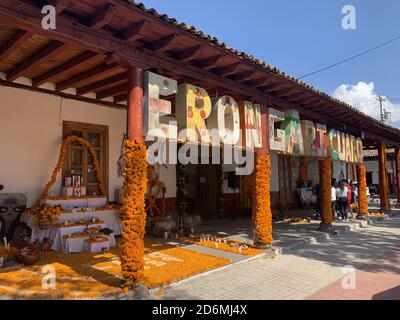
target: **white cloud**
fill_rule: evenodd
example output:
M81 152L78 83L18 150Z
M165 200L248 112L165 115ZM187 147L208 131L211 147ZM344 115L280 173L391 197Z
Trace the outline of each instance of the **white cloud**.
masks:
M375 92L373 82L368 83L364 82L359 82L355 85L351 85L343 84L336 88L333 94L333 97L348 103L366 114L380 120L380 106L378 100L378 96ZM393 126L396 122L400 122L400 104L395 104L390 101L387 97L383 96L386 99L383 103L384 110L392 112L392 124Z

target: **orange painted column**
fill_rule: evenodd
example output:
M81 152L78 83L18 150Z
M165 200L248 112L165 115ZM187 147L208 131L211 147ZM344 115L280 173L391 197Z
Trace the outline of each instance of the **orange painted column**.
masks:
M358 193L358 212L359 216L364 216L368 214L368 205L367 190L366 173L366 169L364 164L358 164L357 167L357 171Z
M138 285L144 274L144 239L146 219L145 202L145 194L147 186L147 160L146 147L143 141L142 134L143 88L143 71L135 67L128 67L128 100L127 123L127 130L128 138L125 142L124 149L124 196L123 205L121 209L122 231L121 258L121 267L125 286L130 287Z
M389 185L387 171L386 148L386 146L382 141L378 146L379 173L379 179L380 201L380 205L381 211L385 213L389 212L391 208L390 204Z
M395 161L396 187L397 201L397 205L399 205L400 203L400 148L398 145L395 150Z
M268 152L268 122L267 106L261 106L261 117L262 139L262 148L256 151L255 158L255 168L253 190L253 199L252 214L254 239L254 245L261 247L270 246L272 243L272 219L270 195L270 179L271 173L270 164L270 160Z
M333 220L333 215L331 201L331 194L332 172L332 165L331 160L325 159L319 161L319 174L320 196L320 207L321 221L320 230L326 230L331 228Z

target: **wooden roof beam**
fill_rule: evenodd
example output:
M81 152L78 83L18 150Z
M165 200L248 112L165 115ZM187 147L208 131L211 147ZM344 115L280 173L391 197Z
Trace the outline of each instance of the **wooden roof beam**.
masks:
M114 76L92 83L77 89L77 95L81 96L82 95L91 92L95 92L106 86L110 85L114 83L120 82L124 80L127 80L127 74L128 73L124 72Z
M56 84L56 90L58 91L62 91L72 87L80 82L85 81L93 77L95 77L119 67L120 66L116 63L113 63L109 64L104 64L93 68L89 70L71 78Z
M219 75L224 76L228 76L237 72L242 65L243 64L239 62L220 68L219 68L216 70Z
M49 5L52 5L54 8L55 6L56 14L60 14L63 11L69 6L70 0L46 0L43 2Z
M273 84L276 83L274 79L269 77L267 78L262 78L254 80L247 82L247 85L257 88L264 88Z
M298 89L294 89L296 88L292 89L280 91L275 92L275 94L274 95L280 98L283 98L292 96L294 94L299 93Z
M287 84L282 84L280 85L264 87L260 87L261 90L266 93L271 93L278 92L284 89L284 90L288 90L292 88L293 87L288 87Z
M24 30L17 30L17 32L0 47L0 61L4 60L5 59L11 55L14 51L16 49L20 46L32 36L33 35L29 32Z
M96 94L96 98L101 100L102 99L109 97L115 96L123 94L126 94L128 89L127 84L124 84L122 85L108 89L101 91Z
M199 56L204 48L204 45L200 44L201 45L198 45L183 51L177 54L176 55L176 59L182 62L189 62L193 60L195 60L199 58Z
M43 48L38 51L21 63L20 63L15 67L7 73L7 81L13 81L27 72L36 64L61 51L64 47L64 43L57 41L53 41L47 45Z
M237 74L232 76L231 79L235 81L247 81L251 79L255 75L255 71L245 71L245 72Z
M174 44L178 37L178 35L177 34L173 34L168 36L167 36L160 39L154 42L150 47L151 50L158 52L164 52L170 49Z
M103 8L92 17L90 19L87 25L91 28L97 30L101 29L109 23L110 23L113 18L115 15L116 11L116 7L113 5L109 4Z
M34 78L32 82L33 86L39 86L44 83L50 81L56 77L60 74L66 71L70 70L90 61L97 57L97 54L91 51L87 51L83 53L58 66L39 76Z
M127 94L124 94L116 96L113 97L114 103L119 103L125 101L129 100L128 99L128 98Z
M126 41L130 42L134 42L140 39L145 37L146 33L149 28L150 24L150 20L144 20L142 21L134 24L129 27L122 32L121 37L123 39Z
M204 70L209 70L215 67L220 61L223 57L223 55L218 55L213 57L207 58L202 60L197 63L198 67Z

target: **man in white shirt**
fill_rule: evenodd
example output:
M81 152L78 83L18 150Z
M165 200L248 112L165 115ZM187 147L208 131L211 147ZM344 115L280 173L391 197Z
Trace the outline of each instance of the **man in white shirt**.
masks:
M340 215L343 221L348 222L348 209L347 211L348 203L348 194L349 190L346 186L344 181L342 181L340 182L340 186L337 190L337 196L339 204L339 209Z
M331 203L333 219L334 220L336 216L336 209L337 191L337 184L336 179L332 179L331 192Z

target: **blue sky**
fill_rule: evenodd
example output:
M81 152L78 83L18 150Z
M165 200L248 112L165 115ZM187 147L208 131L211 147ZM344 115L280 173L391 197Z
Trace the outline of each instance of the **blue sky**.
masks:
M400 1L396 0L331 0L327 1L313 0L282 0L278 1L260 0L239 1L235 0L203 0L199 1L185 0L143 0L144 4L179 20L195 26L199 29L216 37L233 47L251 54L284 71L293 76L298 77L359 53L400 35ZM400 124L400 93L399 86L400 64L400 40L337 67L304 79L308 83L327 93L335 95L353 104L359 105L360 109L377 117L378 105L370 102L377 94L394 98L386 102L387 109L392 111L394 124ZM341 11L343 6L349 4L356 8L357 30L344 30L341 25L343 15Z

